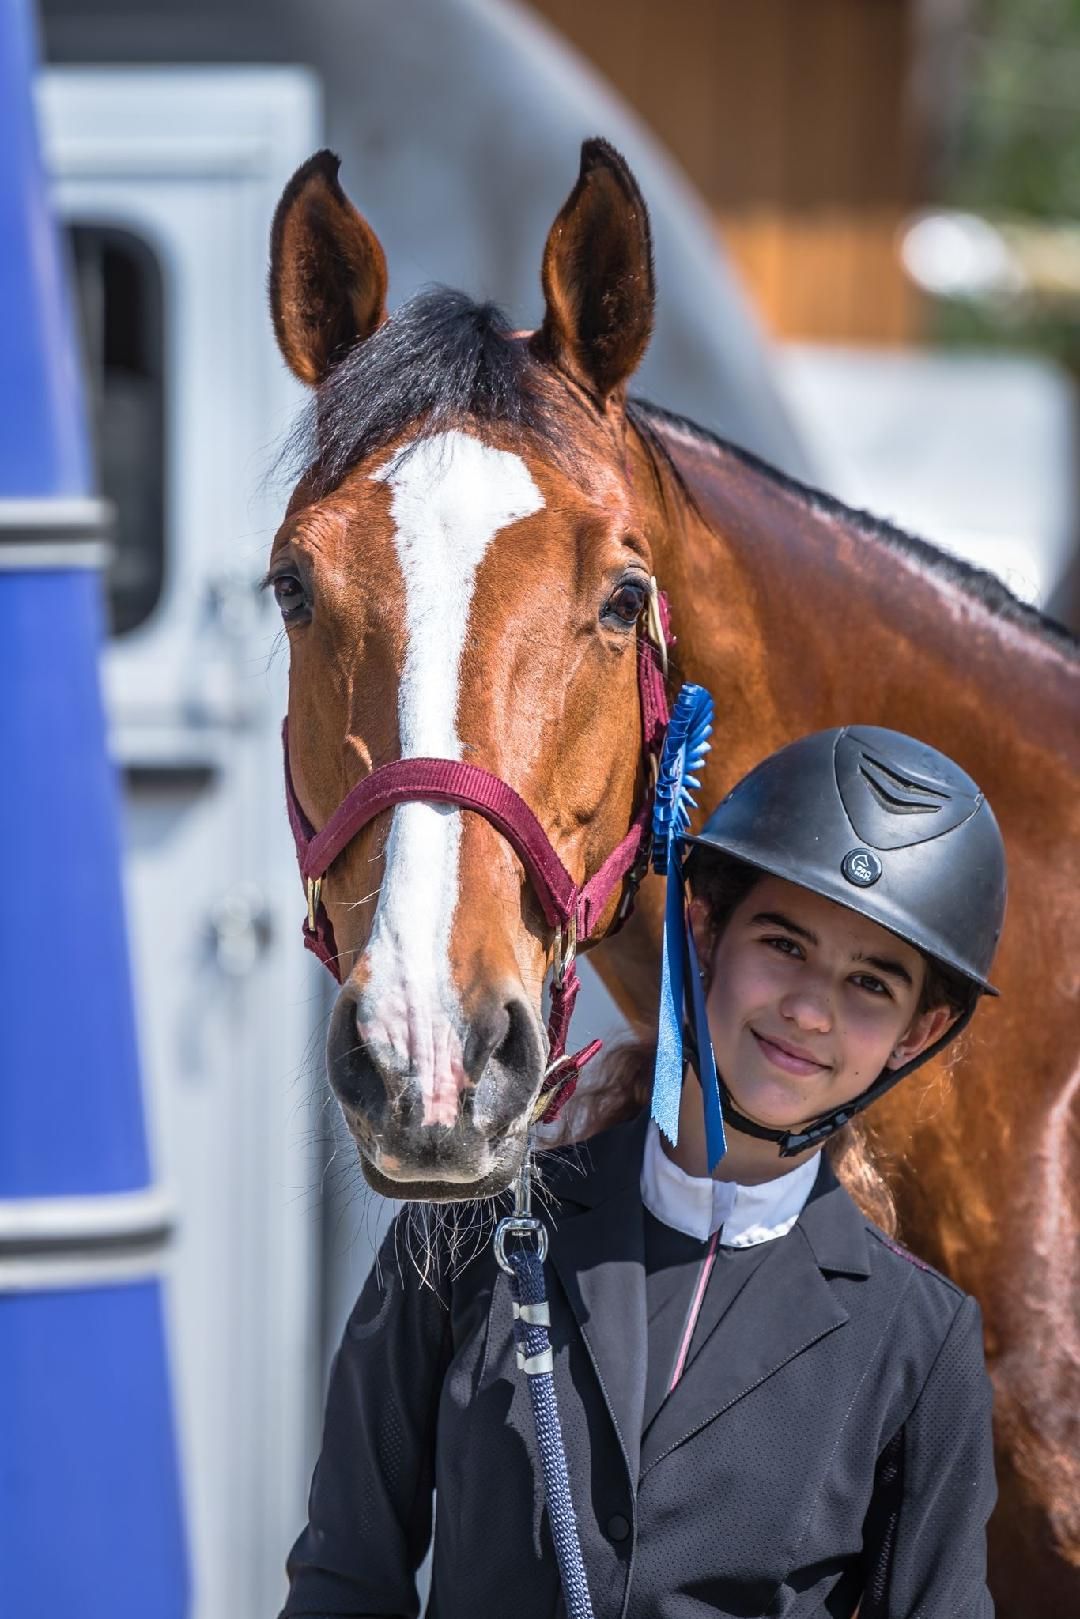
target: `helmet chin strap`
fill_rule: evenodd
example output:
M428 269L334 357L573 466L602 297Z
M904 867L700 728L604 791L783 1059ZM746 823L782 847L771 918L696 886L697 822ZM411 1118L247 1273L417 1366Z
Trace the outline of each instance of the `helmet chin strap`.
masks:
M938 1039L907 1063L895 1069L883 1069L875 1081L854 1099L813 1121L800 1130L768 1127L750 1119L737 1108L723 1075L716 1071L724 1122L740 1133L777 1144L780 1158L792 1157L823 1142L892 1088L902 1079L936 1055L965 1029L976 1009L978 996L974 996L968 1008ZM700 1081L698 1053L692 1028L688 1027L684 1035L687 1057Z

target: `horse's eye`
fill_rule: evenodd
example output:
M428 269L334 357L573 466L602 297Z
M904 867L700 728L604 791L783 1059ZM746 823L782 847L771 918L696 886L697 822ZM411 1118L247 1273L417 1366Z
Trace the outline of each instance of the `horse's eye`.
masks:
M294 575L283 573L275 576L272 581L272 587L275 598L285 620L294 616L306 606L306 600L304 590L300 580Z
M640 616L647 598L647 588L645 584L635 581L624 581L615 590L605 605L602 616L606 620L625 627L634 625Z

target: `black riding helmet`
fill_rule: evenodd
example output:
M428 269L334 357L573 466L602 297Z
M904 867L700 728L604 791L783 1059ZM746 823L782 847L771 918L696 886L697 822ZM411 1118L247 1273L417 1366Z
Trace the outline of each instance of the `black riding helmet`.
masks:
M693 846L684 867L691 886L709 851L804 887L867 917L909 943L970 989L967 1008L938 1041L900 1069L884 1070L860 1096L798 1133L760 1126L737 1112L721 1076L721 1097L726 1119L743 1132L779 1143L781 1156L790 1156L831 1134L962 1032L982 994L998 994L987 978L1005 915L1006 872L1003 842L989 803L974 781L946 755L907 735L878 727L856 726L823 731L800 739L767 758L731 790L697 836L684 839Z

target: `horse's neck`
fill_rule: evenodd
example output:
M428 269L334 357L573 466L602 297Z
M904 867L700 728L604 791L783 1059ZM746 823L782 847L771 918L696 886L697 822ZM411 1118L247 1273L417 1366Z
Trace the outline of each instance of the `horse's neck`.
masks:
M724 786L773 748L803 732L862 719L923 735L947 752L972 756L972 774L983 755L992 767L984 782L988 791L1010 742L1060 758L1073 743L1079 665L1049 634L1002 614L920 552L876 537L857 515L810 498L710 441L665 429L665 443L698 509L688 509L680 491L669 485L666 505L684 507L667 525L661 566L679 640L679 674L709 686L717 701L717 730L729 752L716 760L709 787Z

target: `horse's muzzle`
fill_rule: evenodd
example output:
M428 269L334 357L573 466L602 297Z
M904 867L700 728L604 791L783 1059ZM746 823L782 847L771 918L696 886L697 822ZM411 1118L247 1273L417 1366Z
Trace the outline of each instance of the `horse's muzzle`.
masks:
M364 991L349 983L341 991L331 1019L327 1045L328 1077L357 1145L368 1182L389 1196L443 1199L486 1195L510 1183L524 1150L531 1107L539 1091L545 1064L545 1038L539 1018L519 991L488 994L467 1020L437 1010L418 1016L414 1005L396 1019L391 1008L366 1005Z

